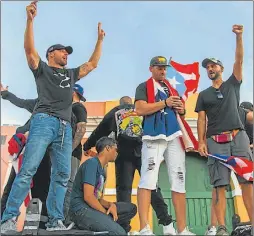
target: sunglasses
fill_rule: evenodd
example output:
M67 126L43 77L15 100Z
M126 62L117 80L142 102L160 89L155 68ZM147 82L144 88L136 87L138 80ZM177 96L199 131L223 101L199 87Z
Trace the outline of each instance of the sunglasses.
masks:
M215 91L218 99L223 99L223 95L219 89L215 89L217 90Z

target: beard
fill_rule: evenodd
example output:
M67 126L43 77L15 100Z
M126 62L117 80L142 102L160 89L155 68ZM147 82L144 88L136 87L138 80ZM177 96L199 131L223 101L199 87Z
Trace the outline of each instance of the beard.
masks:
M208 74L209 79L213 81L214 80L218 79L220 76L221 75L217 72L213 73L215 74Z

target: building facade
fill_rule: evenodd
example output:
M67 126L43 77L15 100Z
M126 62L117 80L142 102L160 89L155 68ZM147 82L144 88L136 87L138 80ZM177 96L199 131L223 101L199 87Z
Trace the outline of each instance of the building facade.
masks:
M196 189L195 192L190 192L188 196L188 186L187 189L188 222L191 226L194 224L195 231L202 233L205 226L210 223L209 221L210 217L209 212L211 197L211 187L207 181L208 175L204 170L206 160L197 154L187 154L187 159L186 163L187 175L190 176L187 183L191 189ZM106 113L119 104L119 101L107 101L105 102L86 102L83 104L87 107L88 115L87 130L82 142L83 144L89 136L101 121ZM12 125L3 125L1 128L1 196L11 169L11 164L8 157L8 141L12 136L14 134L17 127ZM237 181L234 175L232 175L232 184L230 193L228 193L229 205L232 204L232 209L226 214L229 219L233 213L238 213L244 222L249 220L245 209L243 205L243 201L241 195L241 190ZM197 98L197 94L194 94L187 100L186 105L187 110L186 119L192 129L195 136L197 137L197 115L194 111ZM116 201L115 175L114 163L110 163L108 167L108 178L106 183L105 196L106 199L112 201ZM174 216L169 188L169 183L167 182L164 167L162 166L159 180L165 200L169 206L169 210ZM132 202L136 204L137 202L137 188L139 180L139 176L136 171L134 179L132 194ZM160 234L162 229L158 226L156 218L151 209L150 212L150 223L154 226L155 233ZM132 230L139 230L139 224L138 213L132 221ZM24 205L21 209L22 214L19 220L19 227L21 228L23 224L25 212ZM201 209L206 209L206 217L203 213L205 212ZM197 183L200 179L205 179L198 184ZM198 176L196 179L191 176ZM200 188L195 188L199 184ZM195 219L195 223L190 219ZM201 213L195 213L199 211Z

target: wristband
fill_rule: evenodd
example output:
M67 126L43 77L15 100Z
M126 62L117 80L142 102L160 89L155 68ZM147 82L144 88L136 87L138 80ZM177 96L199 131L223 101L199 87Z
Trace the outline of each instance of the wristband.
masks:
M166 98L164 101L166 107L168 107L167 103L166 102Z
M186 114L186 109L184 109L184 113L178 115L183 116Z

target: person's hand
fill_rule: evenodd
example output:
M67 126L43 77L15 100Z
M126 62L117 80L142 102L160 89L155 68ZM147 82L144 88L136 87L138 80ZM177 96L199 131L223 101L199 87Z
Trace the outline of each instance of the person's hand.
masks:
M179 96L170 96L170 97L166 99L166 102L167 106L173 108L180 107L182 103Z
M243 33L243 25L233 25L233 27L232 31L237 35L239 35Z
M32 21L37 14L37 2L39 1L34 1L30 3L26 8L27 15L27 19Z
M111 204L107 211L107 215L111 213L113 217L113 220L116 221L118 220L117 209L116 205L113 203L111 203Z
M199 145L198 150L200 155L202 156L206 156L207 157L208 156L208 152L207 145L203 142L199 143Z
M185 112L185 108L183 102L181 100L177 103L179 104L175 106L173 106L174 110L175 110L181 115L183 115Z
M1 85L1 92L4 91L8 91L8 87L7 85L4 89L4 85L3 87L2 83L0 83Z
M99 22L98 25L98 40L103 40L105 36L105 32L104 31L101 27L102 24Z

